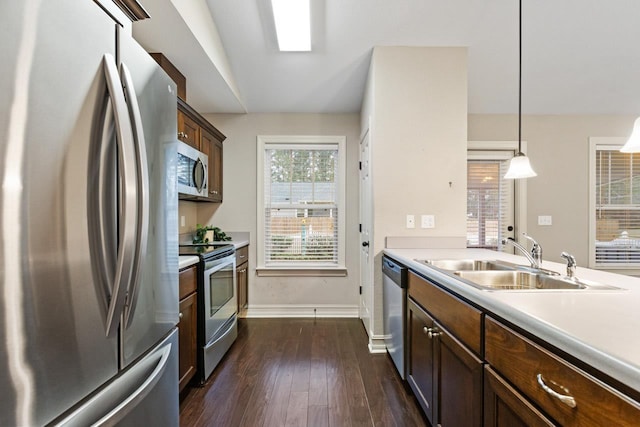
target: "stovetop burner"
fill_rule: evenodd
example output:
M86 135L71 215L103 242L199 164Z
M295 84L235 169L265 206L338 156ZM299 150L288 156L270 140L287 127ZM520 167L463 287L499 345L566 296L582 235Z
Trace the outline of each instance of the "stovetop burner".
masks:
M235 253L235 249L234 245L222 242L214 242L216 243L198 244L187 244L179 245L179 255L195 255L208 260L222 258L231 255Z

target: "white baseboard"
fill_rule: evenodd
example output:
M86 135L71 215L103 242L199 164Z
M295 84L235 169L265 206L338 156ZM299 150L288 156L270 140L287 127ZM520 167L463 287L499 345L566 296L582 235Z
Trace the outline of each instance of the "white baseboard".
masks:
M384 340L384 336L382 335L373 335L369 337L369 342L368 346L370 353L385 353L386 351L386 346Z
M247 318L312 318L316 317L321 318L359 318L359 311L357 305L254 305L249 306L244 316Z

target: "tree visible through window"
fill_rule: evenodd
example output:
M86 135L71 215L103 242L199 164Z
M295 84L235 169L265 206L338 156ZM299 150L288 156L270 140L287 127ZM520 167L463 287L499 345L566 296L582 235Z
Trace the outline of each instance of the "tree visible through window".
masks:
M262 237L263 261L265 267L306 266L310 267L337 266L341 264L341 203L343 182L341 170L341 154L340 145L333 137L331 142L318 143L322 141L289 143L285 142L264 142L262 148L263 157L262 220Z

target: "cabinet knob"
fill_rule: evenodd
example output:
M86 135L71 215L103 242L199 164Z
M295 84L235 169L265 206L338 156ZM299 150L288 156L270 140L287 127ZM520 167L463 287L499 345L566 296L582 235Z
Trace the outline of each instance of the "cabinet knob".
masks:
M211 190L210 193L213 194L217 195L218 193L218 191L216 190Z
M188 139L188 135L184 132L178 132L178 136L179 138L183 138Z
M183 314L181 311L179 314L179 318L182 319L183 318Z
M423 327L423 333L427 335L431 339L434 337L441 335L441 332L438 331L437 327Z

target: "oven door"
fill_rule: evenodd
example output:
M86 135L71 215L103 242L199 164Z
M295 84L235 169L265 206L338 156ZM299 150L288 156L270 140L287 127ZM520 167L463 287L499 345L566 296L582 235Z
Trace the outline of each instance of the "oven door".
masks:
M235 261L235 254L227 257L209 262L205 261L204 284L204 313L205 335L205 345L217 336L226 322L236 314L237 308Z

